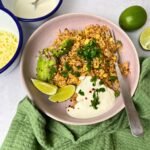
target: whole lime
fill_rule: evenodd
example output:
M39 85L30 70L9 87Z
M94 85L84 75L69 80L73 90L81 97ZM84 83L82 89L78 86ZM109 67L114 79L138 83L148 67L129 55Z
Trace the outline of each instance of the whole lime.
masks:
M129 7L122 12L119 18L119 24L123 30L124 29L126 31L132 31L138 29L144 25L147 19L147 14L144 8L140 6L132 6L130 7Z

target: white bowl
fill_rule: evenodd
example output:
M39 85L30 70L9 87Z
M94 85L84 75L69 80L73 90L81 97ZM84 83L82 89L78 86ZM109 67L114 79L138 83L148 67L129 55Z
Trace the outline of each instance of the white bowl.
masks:
M18 20L25 22L33 22L40 21L49 17L55 13L59 8L61 5L63 1L64 0L55 0L56 2L56 4L52 10L50 9L49 13L43 16L35 18L24 18L18 17L17 15L15 16L19 19ZM15 15L14 8L16 0L0 0L0 4L3 8L4 7L8 9Z
M10 61L2 68L0 70L0 76L2 76L8 74L8 72L12 71L16 66L18 64L21 52L21 49L23 41L23 36L21 27L16 17L8 10L4 8L0 8L0 29L4 29L13 33L16 35L17 35L18 39L19 39L18 46L14 55Z

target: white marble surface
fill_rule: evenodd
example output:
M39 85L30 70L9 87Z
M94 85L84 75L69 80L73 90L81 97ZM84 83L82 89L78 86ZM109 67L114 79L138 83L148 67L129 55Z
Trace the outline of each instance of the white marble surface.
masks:
M120 14L123 10L129 6L134 5L139 5L143 6L146 10L149 15L150 13L150 4L149 0L97 0L64 0L63 4L59 10L56 14L51 17L54 17L63 14L72 12L85 13L89 13L101 16L109 19L115 23L118 24L118 19ZM4 78L0 78L0 145L1 145L7 133L12 120L16 112L18 103L22 99L26 96L26 93L21 84L20 78L19 67L19 65L17 68ZM137 49L139 56L150 56L150 52L146 52L141 49L138 42L139 35L143 28L139 30L131 33L128 33L129 37L131 38L135 45ZM27 39L30 35L42 22L37 22L39 23L22 23L22 25L24 32L25 42ZM150 14L147 22L145 26L146 26L150 25Z

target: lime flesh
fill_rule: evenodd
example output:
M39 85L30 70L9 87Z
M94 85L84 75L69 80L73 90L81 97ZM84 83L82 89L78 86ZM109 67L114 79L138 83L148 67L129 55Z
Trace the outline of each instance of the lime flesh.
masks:
M75 86L73 85L68 85L63 87L57 90L59 91L54 95L49 97L49 100L53 102L63 102L67 100L72 97L75 92Z
M41 80L31 79L34 86L41 92L47 95L54 95L57 91L58 87L57 89L57 86L44 82L40 81Z
M140 43L143 49L148 50L150 50L150 27L148 27L144 29L140 36Z

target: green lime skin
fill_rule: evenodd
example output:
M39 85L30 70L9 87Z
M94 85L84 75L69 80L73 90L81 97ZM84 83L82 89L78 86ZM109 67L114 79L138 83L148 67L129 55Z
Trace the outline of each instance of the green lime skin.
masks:
M131 31L136 30L143 26L145 23L147 19L147 14L144 8L140 6L132 6L130 7L129 7L122 12L119 18L119 24L122 29L126 31Z

